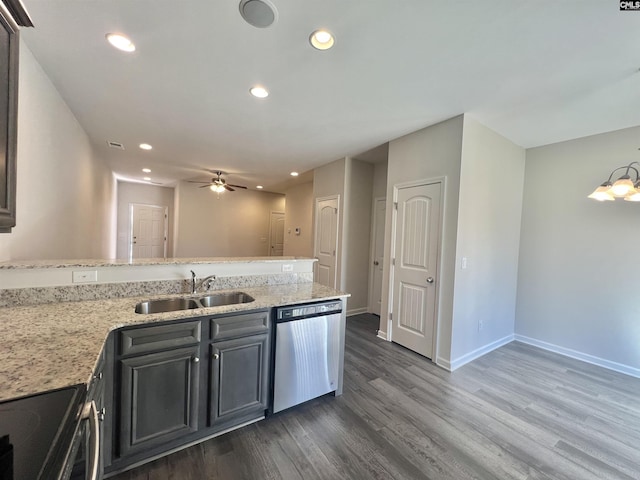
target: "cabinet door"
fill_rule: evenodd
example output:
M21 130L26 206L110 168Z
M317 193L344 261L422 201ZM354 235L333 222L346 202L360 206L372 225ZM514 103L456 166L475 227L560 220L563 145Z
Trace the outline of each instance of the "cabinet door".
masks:
M119 361L121 380L119 422L119 454L123 456L143 451L148 448L164 444L172 440L197 430L199 375L199 346L194 346L157 353L153 353L125 359Z
M269 351L268 334L263 334L231 340L218 342L211 344L211 383L209 417L210 426L231 423L235 420L248 420L250 416L257 417L263 415L268 406L269 374Z

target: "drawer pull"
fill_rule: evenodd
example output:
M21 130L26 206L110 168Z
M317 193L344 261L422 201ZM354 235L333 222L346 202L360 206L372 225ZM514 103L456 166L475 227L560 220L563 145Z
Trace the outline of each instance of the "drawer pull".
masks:
M197 357L193 357L193 362L195 363L199 363L200 360L199 357L195 356Z
M216 352L213 356L213 358L217 360L218 358L219 360L219 354L217 353Z

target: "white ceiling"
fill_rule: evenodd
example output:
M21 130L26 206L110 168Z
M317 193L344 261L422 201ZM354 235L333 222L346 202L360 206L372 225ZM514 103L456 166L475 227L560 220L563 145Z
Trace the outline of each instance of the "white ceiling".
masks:
M291 170L303 172L347 155L354 156L400 136L465 112L519 145L531 147L640 124L640 12L620 12L614 0L462 0L272 0L279 12L278 22L266 29L253 28L241 18L236 0L22 0L37 27L23 30L24 40L73 111L97 149L118 175L141 179L143 166L153 169L152 180L161 182L198 177L207 169L230 171L229 182L270 186L283 183ZM333 50L315 51L307 42L311 31L325 26L337 36ZM108 31L128 34L138 48L133 54L120 53L104 41ZM256 100L247 92L254 83L268 87L271 96ZM124 143L125 151L107 148L107 140ZM136 148L143 141L155 146L149 153Z

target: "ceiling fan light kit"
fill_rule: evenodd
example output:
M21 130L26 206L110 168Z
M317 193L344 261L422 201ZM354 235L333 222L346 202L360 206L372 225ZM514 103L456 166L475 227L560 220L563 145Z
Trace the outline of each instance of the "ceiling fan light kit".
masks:
M189 181L189 183L204 183L198 188L208 188L212 191L219 194L225 191L235 191L236 188L243 189L247 189L247 186L233 184L229 184L221 177L225 173L221 171L213 171L216 177L212 178L210 182L193 181Z
M640 173L638 168L633 165L640 167L640 162L634 161L628 165L619 167L613 170L606 181L596 188L588 197L589 198L600 201L613 201L618 198L622 198L626 201L640 202ZM615 173L622 170L626 171L616 181L612 183ZM631 177L635 174L635 178Z

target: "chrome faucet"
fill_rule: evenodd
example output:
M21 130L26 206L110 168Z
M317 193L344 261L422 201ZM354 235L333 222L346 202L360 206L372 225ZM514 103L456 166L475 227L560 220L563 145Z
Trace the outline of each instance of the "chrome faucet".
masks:
M213 283L216 279L216 275L210 275L206 277L198 282L196 276L195 272L191 269L191 293L194 294L197 292L198 288L204 288L205 291L209 291L212 287Z

